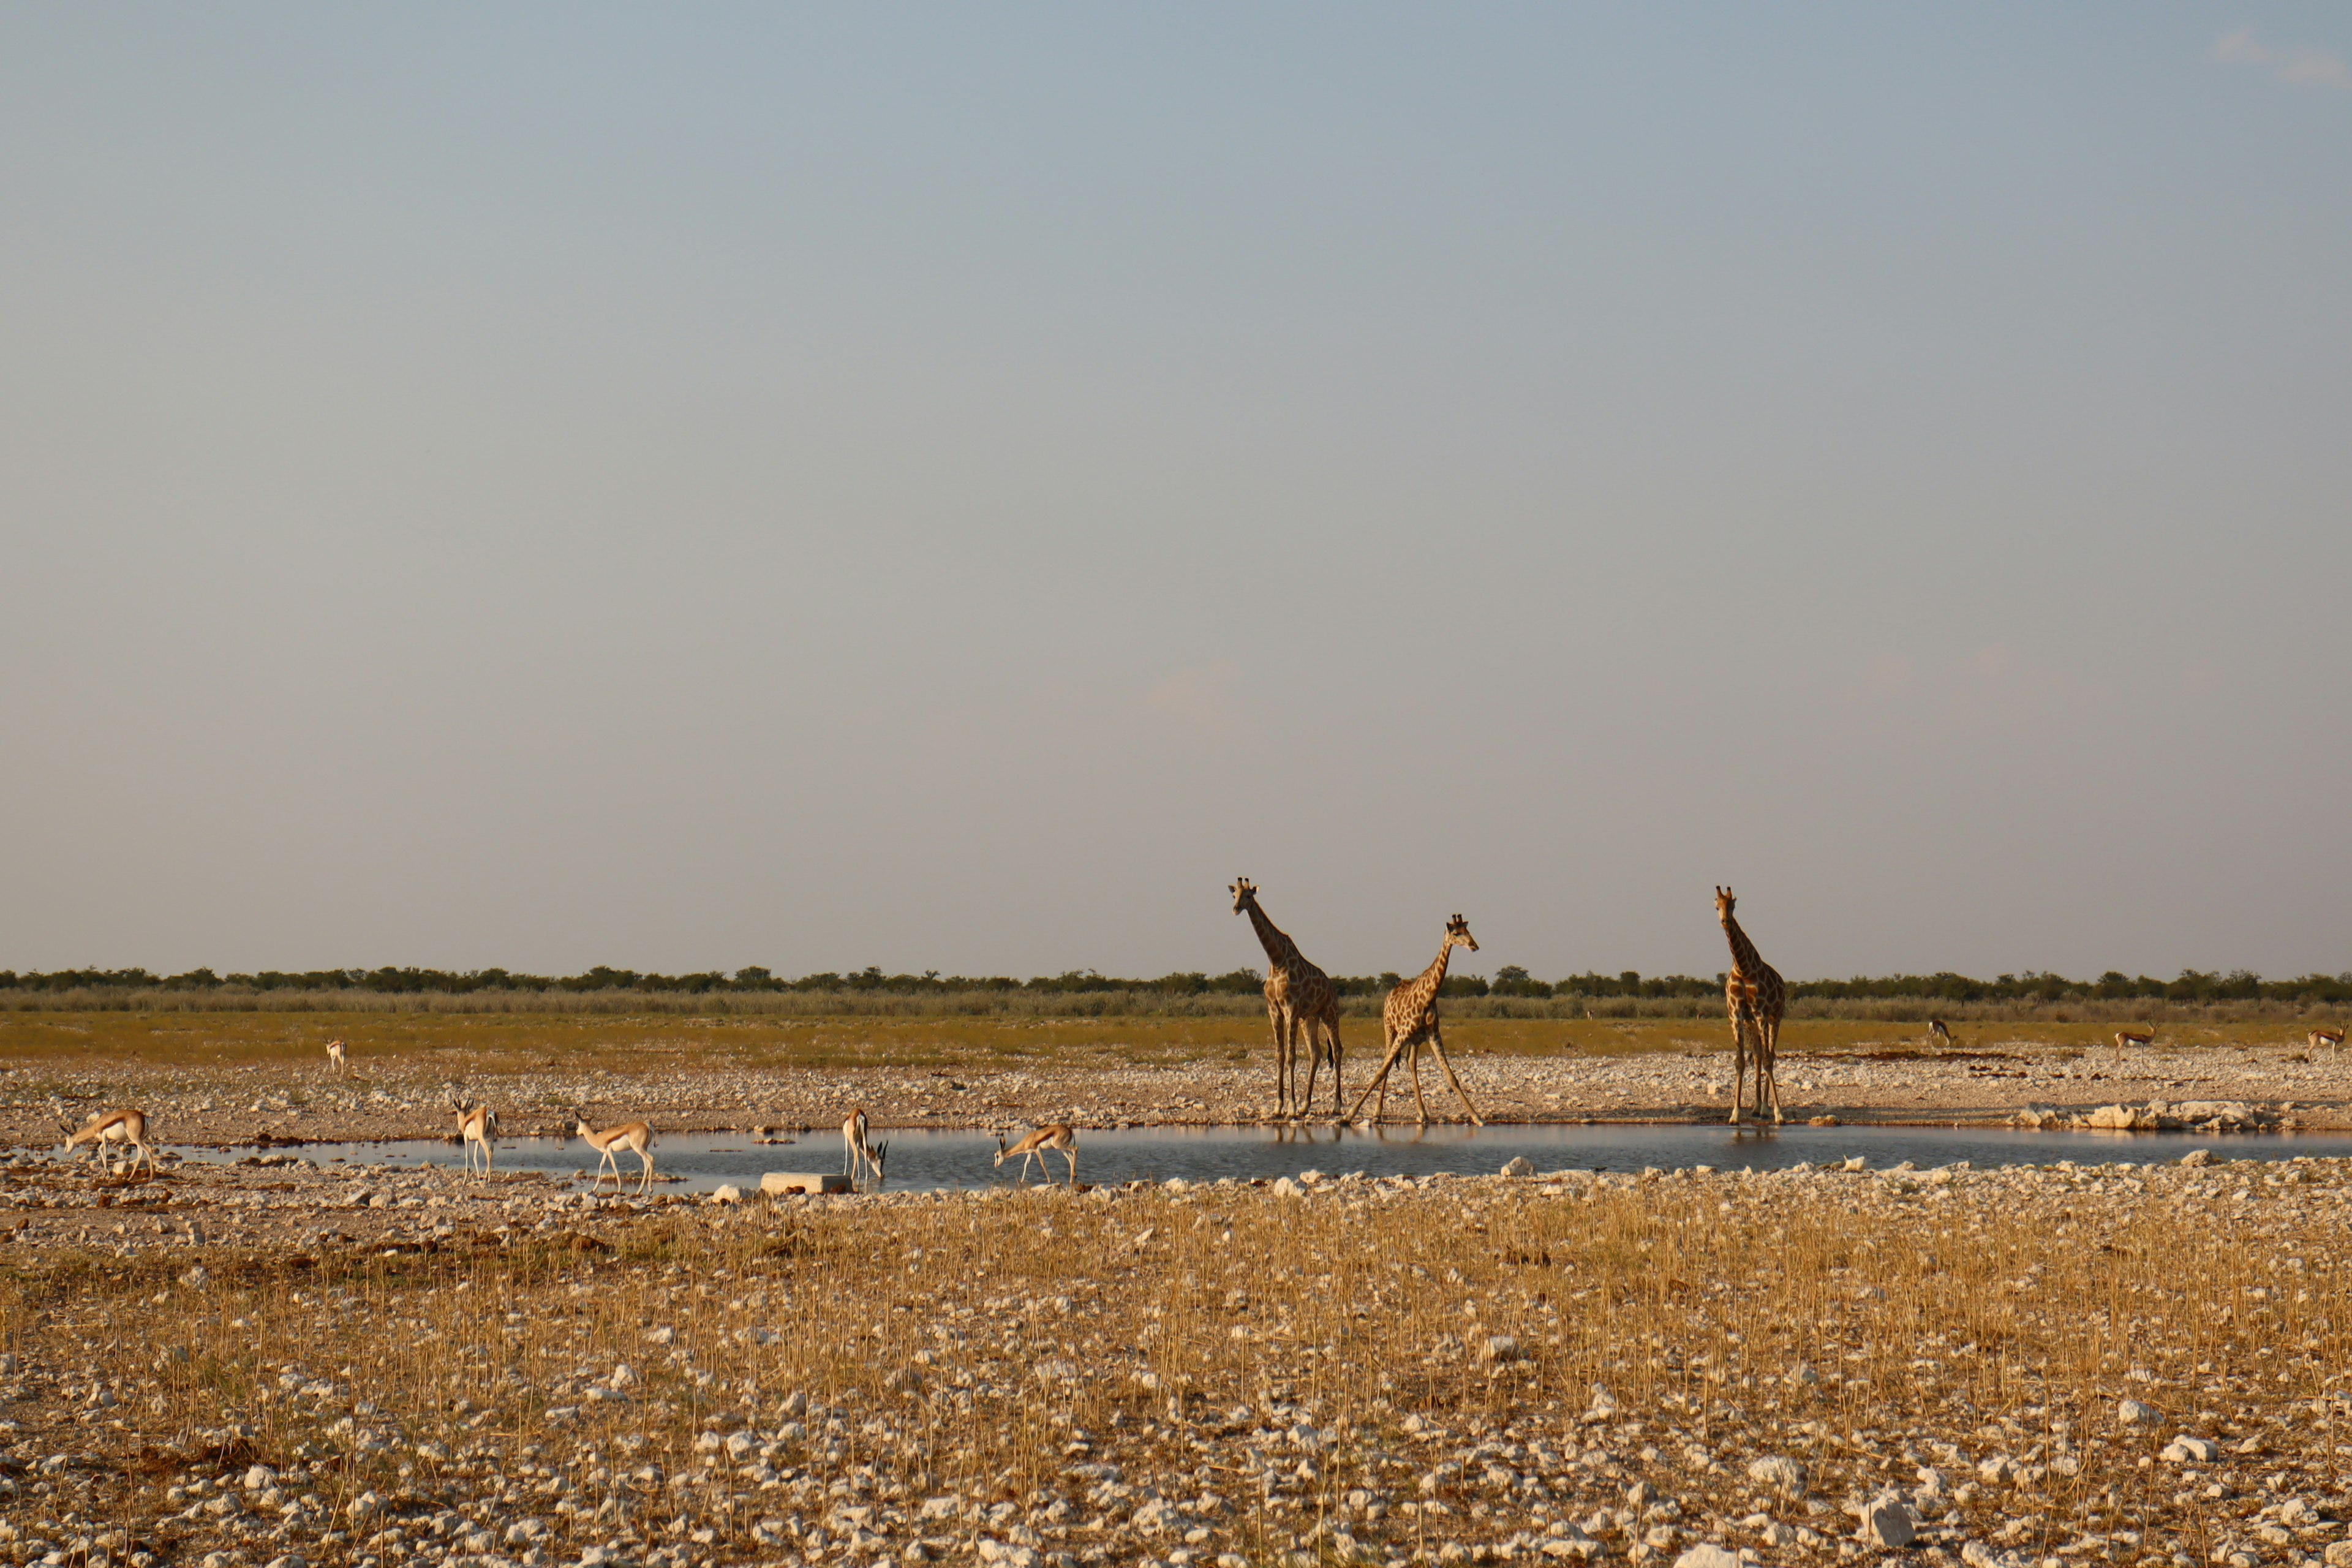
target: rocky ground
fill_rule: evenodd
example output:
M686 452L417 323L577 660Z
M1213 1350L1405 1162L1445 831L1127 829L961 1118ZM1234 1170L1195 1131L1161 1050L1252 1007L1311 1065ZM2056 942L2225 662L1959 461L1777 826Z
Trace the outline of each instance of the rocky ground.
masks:
M1092 1054L1069 1065L959 1069L743 1068L709 1056L648 1058L646 1071L568 1070L558 1065L472 1079L464 1089L498 1107L508 1137L553 1129L577 1110L598 1121L644 1119L667 1132L835 1126L850 1105L865 1104L877 1127L987 1128L1063 1121L1083 1126L1235 1123L1263 1117L1272 1096L1266 1065L1124 1066ZM1856 1121L1997 1121L2037 1107L2057 1124L2110 1103L2259 1107L2262 1124L2346 1125L2347 1071L2339 1058L2272 1047L2182 1047L2126 1057L2018 1042L1939 1057L1893 1049L1784 1056L1779 1074L1786 1115ZM449 1066L427 1057L361 1059L348 1079L308 1064L171 1066L31 1061L0 1072L0 1144L54 1144L60 1109L77 1121L101 1105L144 1108L165 1142L207 1144L407 1138L446 1132ZM1684 1120L1723 1113L1730 1095L1730 1060L1722 1051L1559 1056L1470 1055L1456 1063L1466 1088L1490 1121ZM1433 1066L1423 1073L1431 1114L1453 1120L1459 1107ZM1388 1100L1391 1121L1413 1116L1411 1084L1400 1076ZM1350 1100L1377 1064L1360 1052L1349 1062ZM1328 1075L1318 1095L1328 1116Z
M2234 1162L2203 1153L2173 1165L1406 1179L762 1201L582 1199L537 1182L261 1164L183 1167L157 1182L108 1185L27 1154L7 1163L0 1264L0 1553L51 1568L476 1565L781 1563L1217 1564L1537 1561L2036 1565L2348 1563L2352 1173L2335 1161Z

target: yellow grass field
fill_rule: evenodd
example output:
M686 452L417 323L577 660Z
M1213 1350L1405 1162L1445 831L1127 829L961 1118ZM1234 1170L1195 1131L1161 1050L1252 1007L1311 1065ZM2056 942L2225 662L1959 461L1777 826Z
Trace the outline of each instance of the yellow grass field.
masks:
M1244 1061L1266 1051L1267 1029L1259 1017L1140 1016L1055 1019L1013 1016L783 1017L748 1016L394 1013L155 1012L0 1013L0 1058L58 1068L120 1059L158 1066L240 1065L318 1058L328 1038L347 1038L355 1055L385 1067L404 1062L421 1071L496 1075L556 1067L626 1073L687 1068L981 1067L1020 1064L1178 1066ZM1467 1017L1446 1022L1447 1045L1457 1053L1592 1057L1729 1049L1728 1029L1719 1019L1518 1019ZM1931 1057L1915 1026L1887 1022L1791 1018L1782 1033L1782 1057L1914 1051ZM1959 1027L1962 1052L2026 1047L2106 1048L2114 1029L2110 1023L1993 1022ZM2191 1047L2300 1047L2304 1026L2291 1022L2183 1024L2160 1032L2154 1054ZM1345 1031L1354 1058L1379 1047L1377 1025L1351 1018Z

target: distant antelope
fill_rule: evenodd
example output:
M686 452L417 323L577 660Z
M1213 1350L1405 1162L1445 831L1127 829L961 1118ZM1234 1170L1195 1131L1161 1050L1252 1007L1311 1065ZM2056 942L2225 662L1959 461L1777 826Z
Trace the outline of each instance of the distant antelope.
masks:
M88 1143L103 1157L105 1143L124 1142L137 1152L131 1169L137 1170L143 1162L150 1174L153 1172L152 1153L145 1141L148 1123L147 1113L136 1109L121 1109L95 1114L79 1130L60 1117L58 1124L66 1137L60 1153L69 1157L81 1144Z
M456 1112L467 1170L471 1173L473 1150L478 1143L483 1156L483 1174L487 1177L492 1173L492 1148L498 1130L498 1115L486 1102L469 1107L453 1090L447 1096L450 1106Z
M2136 1031L2126 1029L2116 1031L2114 1037L2115 1047L2118 1058L2127 1047L2145 1047L2152 1044L2154 1036L2152 1031Z
M341 1076L348 1076L345 1042L340 1038L327 1042L326 1050L331 1063Z
M604 1169L610 1168L618 1188L622 1184L615 1155L624 1148L636 1154L643 1163L640 1195L648 1190L655 1165L649 1151L656 1141L656 1134L646 1122L638 1121L617 1126L600 1131L593 1129L583 1117L575 1116L577 1134L601 1153L602 1160L595 1185L600 1187Z
M2316 1049L2324 1047L2342 1047L2346 1037L2346 1030L2339 1028L2316 1027L2311 1030L2307 1037L2308 1048Z
M869 1169L877 1188L884 1183L888 1143L868 1143L868 1117L863 1107L854 1109L844 1121L842 1130L845 1142L845 1173L850 1177L855 1187L860 1165Z
M1073 1189L1076 1184L1076 1133L1068 1124L1053 1124L1036 1130L1009 1148L1002 1134L998 1135L995 1165L1000 1168L1008 1159L1017 1156L1022 1159L1021 1179L1025 1181L1029 1160L1035 1159L1043 1174L1046 1172L1045 1154L1048 1149L1064 1152L1068 1163L1068 1181Z
M1927 1032L1931 1043L1939 1042L1948 1047L1956 1045L1952 1036L1945 1022L1939 1019L1930 1019L1927 1023Z

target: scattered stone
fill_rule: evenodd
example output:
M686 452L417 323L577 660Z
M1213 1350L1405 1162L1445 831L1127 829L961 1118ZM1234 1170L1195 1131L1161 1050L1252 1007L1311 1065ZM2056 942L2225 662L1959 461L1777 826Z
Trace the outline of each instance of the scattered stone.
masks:
M2119 1401L2116 1409L2116 1419L2119 1426L2129 1427L2152 1426L2159 1420L2161 1415L2155 1407L2137 1400L2126 1398Z
M2177 1464L2210 1464L2219 1458L2220 1450L2216 1444L2205 1438L2181 1436L2167 1445L2158 1456L2164 1462Z
M1801 1461L1783 1456L1767 1456L1752 1460L1747 1468L1746 1473L1749 1480L1770 1488L1785 1496L1801 1498L1805 1493L1808 1478L1807 1467Z
M1674 1568L1744 1568L1737 1552L1711 1543L1702 1543L1693 1547L1675 1559Z
M1501 1174L1507 1177L1524 1177L1533 1175L1537 1169L1532 1162L1524 1156L1516 1156L1501 1167Z
M1864 1506L1861 1536L1866 1543L1887 1550L1903 1550L1911 1546L1916 1538L1916 1527L1912 1515L1899 1495L1891 1489L1880 1493Z

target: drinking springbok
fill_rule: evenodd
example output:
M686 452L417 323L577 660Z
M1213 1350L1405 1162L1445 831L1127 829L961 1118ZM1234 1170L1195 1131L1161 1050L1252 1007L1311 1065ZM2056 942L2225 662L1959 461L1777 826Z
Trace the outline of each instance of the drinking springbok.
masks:
M869 1143L867 1113L862 1107L854 1109L844 1121L842 1130L845 1142L845 1174L850 1177L855 1188L860 1165L869 1168L877 1189L884 1181L888 1145Z
M79 1130L60 1117L58 1124L66 1137L60 1153L69 1158L81 1144L89 1143L102 1159L106 1143L116 1142L126 1143L136 1152L131 1167L135 1172L143 1162L151 1176L153 1172L152 1153L146 1142L148 1121L146 1112L132 1108L94 1113Z
M997 1137L997 1151L994 1163L999 1169L1008 1158L1018 1156L1023 1159L1019 1178L1024 1182L1029 1160L1036 1160L1040 1172L1050 1179L1045 1158L1045 1151L1052 1150L1063 1152L1068 1163L1068 1180L1072 1189L1076 1186L1076 1136L1074 1129L1066 1124L1053 1124L1036 1130L1009 1148L1001 1133Z

